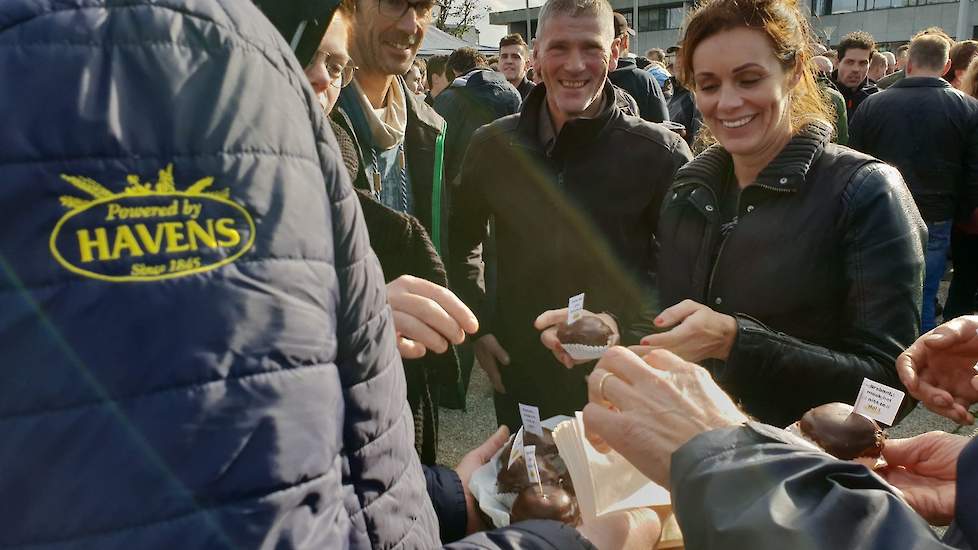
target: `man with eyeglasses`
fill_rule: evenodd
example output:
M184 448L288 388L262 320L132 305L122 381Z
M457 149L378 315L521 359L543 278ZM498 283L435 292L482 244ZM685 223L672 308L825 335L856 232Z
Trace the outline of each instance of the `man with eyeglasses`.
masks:
M379 202L365 189L357 189L357 195L370 236L371 246L379 259L387 285L387 298L393 313L398 349L403 361L408 401L413 415L415 448L423 464L430 465L436 463L438 410L442 395L441 386L448 388L445 398L460 401L458 385L460 380L459 361L455 346L464 340L466 332L471 333L477 329L477 321L473 313L449 290L444 266L425 229L416 217L395 210ZM348 173L354 180L360 171L359 147L353 134L347 131L353 125L345 113L333 111L341 89L351 83L354 70L348 51L353 9L353 0L347 0L339 6L305 73L330 119Z
M409 1L403 0L357 0L352 17L354 33L350 45L351 56L358 67L352 85L341 91L337 109L343 122L337 132L344 132L357 144L358 168L354 183L355 187L366 190L381 203L397 211L416 216L428 231L437 250L441 253L447 201L443 177L444 121L424 100L407 89L402 77L410 68L422 41L435 4L434 0Z

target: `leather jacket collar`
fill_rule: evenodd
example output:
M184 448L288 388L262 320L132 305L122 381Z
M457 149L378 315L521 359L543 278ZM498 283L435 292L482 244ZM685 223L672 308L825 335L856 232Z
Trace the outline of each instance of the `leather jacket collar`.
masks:
M566 154L572 155L580 152L580 148L601 139L606 129L622 116L614 100L614 90L610 82L606 78L603 89L602 108L595 117L570 120L565 123L558 135L550 155L554 158L559 158ZM527 97L521 112L517 128L517 133L524 144L532 144L531 148L543 151L544 147L539 140L539 131L540 109L546 109L546 86L542 83L534 88Z
M808 171L832 136L832 127L822 122L813 122L802 128L768 166L763 169L756 179L756 185L781 191L796 191L804 181ZM677 173L675 186L694 184L704 185L716 191L726 173L732 166L732 156L717 142L680 169Z

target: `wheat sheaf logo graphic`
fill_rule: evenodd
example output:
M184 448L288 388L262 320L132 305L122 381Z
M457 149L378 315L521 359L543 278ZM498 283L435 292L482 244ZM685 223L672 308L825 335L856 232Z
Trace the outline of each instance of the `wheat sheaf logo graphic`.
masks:
M133 196L156 194L170 194L176 192L173 176L173 164L169 163L165 169L159 170L157 183L141 182L137 174L128 174L127 179L127 186L121 194ZM96 200L116 197L120 194L113 193L95 180L84 176L76 176L61 174L61 178L92 197ZM214 183L214 177L203 177L190 186L184 192L190 195L207 195L227 199L229 195L229 189L224 189L217 191L205 191ZM82 199L72 196L64 195L59 198L60 203L70 210L83 208L92 204L93 200Z
M201 177L185 189L178 189L174 181L174 167L171 163L159 170L156 182L142 181L138 174L129 174L123 189L116 193L89 176L61 174L60 178L88 196L61 195L58 202L69 211L58 221L51 235L50 246L55 261L73 273L95 279L114 282L155 281L200 273L232 263L253 246L256 228L251 215L244 207L231 199L229 189L211 190L215 180L213 176Z

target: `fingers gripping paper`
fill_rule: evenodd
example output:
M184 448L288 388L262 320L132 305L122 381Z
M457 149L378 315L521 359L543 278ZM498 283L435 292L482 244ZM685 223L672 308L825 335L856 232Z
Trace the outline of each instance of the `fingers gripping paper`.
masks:
M594 448L585 436L582 413L578 411L574 419L561 422L554 431L554 440L572 478L582 518L586 521L611 512L643 507L666 505L670 504L670 493L643 475L617 452L601 453Z

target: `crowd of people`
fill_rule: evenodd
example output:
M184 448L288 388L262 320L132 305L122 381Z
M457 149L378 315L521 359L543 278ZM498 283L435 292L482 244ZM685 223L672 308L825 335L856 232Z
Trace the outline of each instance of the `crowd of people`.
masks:
M654 482L670 489L687 548L978 548L978 444L964 437L934 433L888 441L882 471L815 452L783 429L820 404L854 401L865 378L908 392L897 420L917 404L966 425L978 394L978 40L954 40L938 27L923 29L894 52L880 51L869 33L852 32L831 49L819 43L793 0L704 0L689 12L678 45L633 54L634 29L606 0L546 0L534 39L508 34L493 59L470 47L423 60L416 54L438 4L433 0L78 2L0 3L1 99L9 124L0 137L0 174L6 183L0 207L0 358L0 484L0 546L240 548L653 548L662 520L651 508L611 513L576 526L543 519L492 529L467 484L522 423L520 405L537 406L541 418L583 411L588 436L599 449L614 449ZM452 468L438 464L439 408L463 408L473 365L487 372L500 429ZM582 292L587 314L610 326L613 345L597 362L573 359L556 336L569 298ZM953 273L946 303L938 295L951 258ZM953 524L940 541L929 526Z

